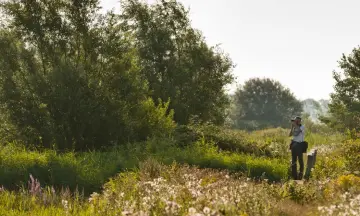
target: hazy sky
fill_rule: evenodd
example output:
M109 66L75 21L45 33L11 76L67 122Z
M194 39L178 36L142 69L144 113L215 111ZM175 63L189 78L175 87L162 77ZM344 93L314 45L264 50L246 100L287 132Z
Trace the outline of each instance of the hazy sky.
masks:
M180 0L186 7L190 7L190 16L193 26L201 30L210 45L221 44L222 49L229 54L236 65L234 72L237 78L237 83L241 83L252 77L267 77L275 79L291 89L299 99L314 98L314 99L329 98L329 94L333 89L332 71L337 69L337 62L343 53L348 54L352 49L360 44L360 30L359 26L360 16L360 0L304 0L300 1L292 0ZM103 9L119 8L118 0L102 0Z

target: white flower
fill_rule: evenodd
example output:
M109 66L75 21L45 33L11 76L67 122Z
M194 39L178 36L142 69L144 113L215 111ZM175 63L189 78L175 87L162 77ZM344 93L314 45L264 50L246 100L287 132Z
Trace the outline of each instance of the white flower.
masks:
M122 215L130 215L132 213L128 211L124 211L123 210Z
M206 214L210 214L210 210L211 212L210 208L206 207L204 207L203 212Z
M65 209L69 208L68 207L68 201L66 200L62 200L62 204Z
M197 211L195 208L191 207L188 209L188 212L191 214L195 214Z

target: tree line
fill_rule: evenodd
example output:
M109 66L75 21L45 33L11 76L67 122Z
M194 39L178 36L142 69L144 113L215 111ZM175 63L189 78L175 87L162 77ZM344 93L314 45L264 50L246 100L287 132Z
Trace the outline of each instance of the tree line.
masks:
M4 1L0 7L7 18L1 22L0 43L2 50L0 57L0 71L1 130L8 140L19 139L27 143L51 148L54 143L58 149L78 149L97 148L125 142L143 140L155 134L167 134L174 126L174 121L179 124L187 124L194 115L201 121L210 121L220 125L226 117L224 110L229 101L223 87L233 81L231 59L218 48L208 46L200 32L191 27L187 10L179 3L173 0L168 1L162 0L153 5L149 5L138 0L121 1L121 13L108 12L104 15L99 12L99 0L46 0L40 1L30 0L28 1Z
M105 14L100 13L99 0L67 0L17 1L5 0L0 5L4 18L0 20L0 99L0 135L3 141L20 141L28 145L47 148L84 150L101 148L109 146L144 140L150 136L168 136L177 125L187 124L194 119L200 122L210 122L217 125L223 125L229 116L234 120L235 127L255 129L273 126L286 126L291 116L302 113L302 105L289 90L276 81L268 79L251 79L238 89L235 97L228 97L224 87L234 81L232 71L234 66L229 56L218 47L212 47L207 44L201 32L191 26L187 9L175 0L161 0L154 4L147 4L139 0L121 0L121 13L110 11ZM336 73L334 77L338 83L335 89L337 93L332 95L333 102L330 107L331 118L322 120L330 125L339 124L345 127L344 123L340 123L344 118L337 111L348 113L346 119L355 119L350 113L357 109L356 101L345 92L351 85L358 92L357 80L358 50L348 58L344 57L341 64L352 81L344 81ZM357 92L352 95L359 97Z

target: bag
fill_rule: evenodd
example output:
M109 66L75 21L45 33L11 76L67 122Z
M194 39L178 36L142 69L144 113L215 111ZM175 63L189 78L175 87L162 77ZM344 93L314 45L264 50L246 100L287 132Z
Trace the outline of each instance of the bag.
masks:
M303 149L303 153L306 153L308 148L308 142L307 141L303 141L302 144Z
M308 142L307 141L303 141L302 143L301 141L302 152L305 153L307 152L308 146ZM289 146L290 151L291 150L294 143L292 140Z

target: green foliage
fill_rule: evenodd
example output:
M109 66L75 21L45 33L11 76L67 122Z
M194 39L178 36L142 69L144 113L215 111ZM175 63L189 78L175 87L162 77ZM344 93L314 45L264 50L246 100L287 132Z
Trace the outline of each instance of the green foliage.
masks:
M225 109L229 103L228 97L225 93L224 86L231 83L233 79L231 72L233 66L229 57L216 47L210 47L206 44L201 32L191 27L188 12L183 5L175 0L163 1L157 1L153 6L138 0L127 0L121 2L123 12L121 16L123 20L125 34L129 33L134 38L135 46L139 53L140 62L142 75L148 80L153 99L161 98L163 100L171 99L170 108L175 110L175 120L177 123L184 124L188 123L193 116L197 116L201 121L211 121L217 124L223 123L225 119Z
M249 132L239 130L235 130L223 127L216 126L209 124L194 124L190 125L177 127L174 134L177 146L184 147L194 142L199 139L203 138L207 141L213 142L221 151L228 151L254 155L257 156L264 156L272 158L289 158L289 147L290 139L288 135L289 130L278 128L268 129ZM327 147L331 147L331 145L342 142L345 138L345 136L339 133L329 132L327 127L320 124L319 129L316 124L313 124L310 129L306 129L305 141L307 140L310 148L323 145ZM309 122L305 121L306 125Z
M21 191L11 192L0 187L0 213L13 212L17 215L112 215L141 212L177 215L187 214L191 211L202 212L211 210L228 214L245 215L249 214L264 215L292 215L300 213L318 216L318 211L330 211L332 207L327 205L342 203L336 212L346 212L341 206L357 202L356 196L359 192L359 178L354 175L343 175L348 169L347 164L356 157L345 158L351 152L355 157L358 141L352 140L333 148L332 142L338 143L344 137L327 137L313 133L307 135L319 148L316 166L310 181L301 182L287 181L288 159L277 159L266 157L252 156L248 154L220 151L216 143L208 141L204 138L196 140L192 145L177 146L177 142L172 138L153 138L144 143L134 143L127 146L114 148L107 152L70 153L60 154L53 151L40 152L27 150L19 145L11 144L0 147L0 183L11 189L25 184L30 173L40 180L41 185L55 185L54 189L45 187L41 191L36 185L29 191L25 186ZM283 138L287 148L286 129L270 129L243 134L246 140L253 139L259 144L275 140L280 143ZM70 186L71 191L84 190L85 195L73 194L68 190L59 190L65 186ZM202 126L204 131L213 132L220 129L212 125ZM88 194L99 189L106 182L101 193L93 193L89 199L85 199ZM353 212L360 212L355 205L347 207ZM131 172L123 172L108 180L118 172L131 169ZM348 151L344 151L344 146L354 145ZM199 168L191 168L183 164L195 165ZM348 198L343 200L344 192ZM257 180L256 184L251 179Z
M272 181L279 181L287 177L287 165L286 160L257 157L238 153L222 152L211 142L207 142L203 139L198 141L184 148L177 147L172 139L163 139L154 138L144 143L131 144L127 147L120 147L109 149L111 151L100 152L96 151L80 153L65 153L61 154L48 150L43 152L27 150L14 144L7 145L0 148L0 184L10 189L15 189L19 186L26 184L31 174L40 180L44 185L52 185L56 188L60 188L64 186L69 187L72 191L78 188L85 191L86 194L93 191L97 191L107 179L117 173L126 169L133 169L137 167L140 162L150 158L166 164L171 164L175 161L182 164L186 164L195 165L206 168L227 169L255 178L265 177Z
M188 17L188 13L181 4L175 1L163 1L150 5L135 0L121 1L121 14L108 13L104 15L99 14L99 1L85 1L81 3L63 0L58 1L46 0L39 2L3 1L0 7L9 20L0 24L0 44L3 50L0 55L0 72L1 132L9 140L22 140L28 145L33 144L38 147L55 148L62 150L74 149L79 150L100 148L132 141L140 141L152 136L167 135L172 132L174 125L172 119L181 124L188 123L193 116L197 116L199 120L223 124L226 114L225 110L229 102L223 87L233 81L231 73L232 63L228 57L218 50L207 45L200 32L191 27Z
M273 211L277 208L277 200L272 198L267 191L266 183L256 184L242 178L238 179L226 172L220 172L209 169L201 169L173 164L169 166L158 165L151 161L145 161L148 165L138 171L122 173L116 176L104 185L103 193L92 193L89 199L85 200L80 196L71 197L66 191L54 191L45 187L44 193L35 194L27 191L16 193L5 191L0 192L0 211L13 212L17 215L27 215L31 214L40 215L115 215L140 214L173 215L192 215L196 212L206 215L212 214L241 215L274 215ZM153 165L160 169L157 177L149 177L153 169ZM214 199L208 199L212 195Z
M309 203L315 200L316 200L316 196L315 191L311 184L311 183L304 185L297 184L296 182L293 181L287 182L283 185L281 192L282 197L287 197L291 200L302 205Z
M360 48L358 47L353 49L352 53L347 56L343 55L339 63L340 72L334 72L333 77L335 81L335 87L334 85L335 92L331 96L331 101L329 105L329 115L321 118L322 121L332 127L343 132L346 128L360 130L360 96L359 92L360 80Z
M297 100L290 90L284 87L277 81L266 78L261 79L259 78L254 78L245 82L245 84L237 89L235 97L236 110L235 111L235 127L250 130L267 128L278 127L288 127L290 124L290 120L293 116L301 114L303 110L301 102Z
M199 139L203 138L208 141L212 142L220 149L224 151L238 152L240 153L251 154L259 156L280 157L288 152L284 153L283 147L286 147L288 136L284 134L283 129L279 135L279 130L274 130L256 131L249 134L248 132L239 130L234 130L209 124L193 124L195 125L181 126L175 130L175 137L178 146L186 146Z
M52 185L57 188L65 187L70 188L73 192L77 187L81 190L84 189L86 193L99 190L102 184L111 176L115 173L119 172L125 168L134 166L135 161L120 150L101 153L99 152L58 154L53 151L40 152L32 151L27 151L12 145L1 148L0 154L0 175L1 173L0 185L4 185L7 189L16 189L20 186L25 185L28 180L30 174L39 179L43 185Z
M0 94L2 121L1 128L12 129L13 139L21 140L28 144L49 148L66 149L82 150L99 148L131 141L144 140L150 136L170 133L173 126L172 120L173 112L168 110L169 103L164 103L160 100L157 106L149 98L149 92L146 80L142 78L139 60L130 38L120 31L119 17L111 13L104 15L98 14L98 1L85 1L80 4L73 1L54 1L48 0L39 2L4 1L0 6L9 17L9 24L0 31L0 43L3 51L0 55Z
M344 143L343 147L344 151L343 150L343 155L346 160L346 167L348 171L353 172L360 172L360 156L359 151L360 153L360 140L358 139L356 140L350 140Z
M203 214L250 215L295 215L300 213L304 215L331 215L335 212L336 216L348 211L355 215L359 212L358 199L360 178L353 175L344 175L332 180L324 182L317 181L301 182L292 181L276 184L269 184L266 180L255 182L237 175L233 175L229 172L185 166L180 166L176 163L166 166L153 159L142 161L139 170L121 173L113 177L104 185L102 193L92 193L89 198L77 193L72 193L67 190L58 190L47 187L41 189L36 186L36 179L34 185L19 192L10 192L0 187L0 213L6 215L115 215L136 214L185 215L199 213Z
M316 163L314 169L311 174L314 179L322 180L325 179L331 178L335 178L345 173L346 169L345 161L342 156L336 155L329 155L325 156L325 155L318 158L317 157Z

